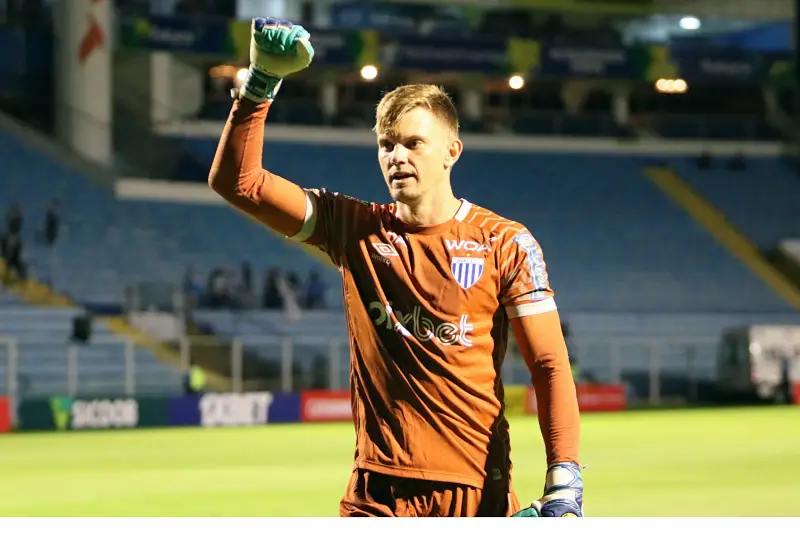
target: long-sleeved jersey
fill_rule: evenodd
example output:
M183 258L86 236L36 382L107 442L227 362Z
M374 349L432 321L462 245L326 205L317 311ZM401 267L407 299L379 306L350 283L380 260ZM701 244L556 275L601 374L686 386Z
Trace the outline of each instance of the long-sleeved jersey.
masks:
M269 104L235 103L221 140L210 178L211 186L239 208L291 238L313 246L327 254L342 274L344 303L350 340L352 412L357 436L354 466L386 474L484 487L485 481L507 479L511 471L509 430L504 411L500 371L507 345L511 318L542 315L557 310L541 247L524 226L464 200L452 220L433 226L409 226L396 217L394 204L371 203L324 190L304 189L261 168L263 125ZM578 425L575 393L561 330L551 328L537 332L537 348L528 362L540 401L546 404L539 414L550 461L577 461Z

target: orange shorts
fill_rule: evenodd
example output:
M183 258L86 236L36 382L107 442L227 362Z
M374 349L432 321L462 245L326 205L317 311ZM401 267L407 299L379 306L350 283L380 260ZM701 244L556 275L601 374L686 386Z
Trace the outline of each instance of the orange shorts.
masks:
M340 516L345 517L506 517L518 511L520 507L517 497L507 483L494 486L489 481L484 489L453 483L420 480L386 475L358 469L353 472L344 497L340 503Z

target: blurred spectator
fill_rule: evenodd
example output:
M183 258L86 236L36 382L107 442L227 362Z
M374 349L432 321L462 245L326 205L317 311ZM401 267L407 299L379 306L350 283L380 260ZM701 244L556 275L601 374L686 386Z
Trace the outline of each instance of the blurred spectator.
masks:
M49 246L54 245L58 238L61 221L60 208L60 204L58 200L52 200L46 211L45 216L44 231L43 231L45 243Z
M245 309L251 309L259 306L258 297L254 288L253 275L252 268L249 262L245 261L240 266L240 278L238 294L238 302L239 306Z
M2 239L0 250L2 257L6 264L6 266L3 283L9 286L14 279L24 281L26 277L26 266L23 257L24 244L18 232L9 231Z
M309 275L309 279L306 289L306 293L305 304L308 309L318 309L325 308L325 294L327 287L321 279L319 272L316 270L312 270Z
M576 351L572 339L571 330L569 324L565 321L561 323L562 333L564 337L567 348L569 361L571 366L571 370L573 378L576 383L580 381L580 369Z
M73 317L72 326L72 332L69 340L74 343L81 344L86 344L90 341L92 334L93 317L91 313L87 311L87 312Z
M267 309L281 309L283 306L283 299L278 288L278 280L282 274L278 268L271 268L266 273L264 283L263 291L262 306Z
M186 302L186 306L191 309L196 307L199 305L202 294L202 290L200 285L196 280L193 268L189 265L185 270L182 282L182 290Z
M708 151L704 149L700 156L696 160L697 167L701 169L710 169L712 165L712 156Z
M296 272L291 271L286 275L285 280L288 284L288 288L295 294L299 294L301 283L299 277Z
M7 212L7 232L12 235L21 233L23 222L23 217L21 209L17 203L11 203Z
M746 165L745 160L743 154L740 152L733 156L728 165L730 170L746 170Z
M224 270L220 268L216 268L210 273L207 284L206 297L208 302L208 306L213 309L226 308L231 306L232 302L230 295L230 287Z
M199 394L205 393L206 379L206 375L204 370L200 367L196 365L191 365L189 371L185 373L183 379L184 393L188 395Z
M252 269L249 263L245 261L241 265L241 285L242 291L248 294L252 293L253 289L252 276Z

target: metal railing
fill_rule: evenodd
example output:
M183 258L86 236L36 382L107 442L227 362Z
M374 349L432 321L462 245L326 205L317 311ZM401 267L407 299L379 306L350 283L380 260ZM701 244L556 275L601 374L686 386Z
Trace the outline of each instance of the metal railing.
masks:
M186 297L179 284L167 281L140 281L126 283L124 298L124 308L126 314L140 311L153 310L178 314L186 312Z
M180 390L183 373L194 363L222 377L227 390L234 392L262 390L289 392L312 388L338 390L347 389L349 380L349 344L344 338L280 337L255 336L230 339L197 336L183 338L169 346L177 356L171 369L129 340L95 340L85 344L7 337L0 337L0 383L0 394L15 397L60 395L133 395L171 393ZM572 342L571 353L577 356L581 381L628 385L632 399L656 406L673 398L689 402L698 400L700 386L715 382L718 338L665 339L648 337L639 339L627 338L582 338ZM502 378L506 385L529 385L531 375L512 341L502 368Z
M31 337L19 338L6 336L0 339L0 395L15 397L60 395L119 395L132 396L145 392L156 392L160 389L176 391L180 383L180 371L166 372L163 364L154 359L150 353L141 351L133 341L114 338L98 338L88 343L66 341L55 341L50 337L42 339Z

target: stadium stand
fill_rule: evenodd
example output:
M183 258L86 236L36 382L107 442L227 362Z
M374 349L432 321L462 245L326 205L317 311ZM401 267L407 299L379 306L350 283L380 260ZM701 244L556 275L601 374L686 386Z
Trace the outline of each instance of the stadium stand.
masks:
M110 192L88 182L86 177L36 152L8 132L0 132L0 158L4 163L4 177L0 184L0 198L19 204L23 215L24 258L29 264L29 275L44 281L51 281L55 290L81 301L110 302L120 307L125 277L136 271L127 267L140 259L143 250L150 250L146 236L122 223L126 233L121 236L117 224L113 197ZM103 320L95 320L90 344L82 345L70 343L74 316L85 313L82 308L27 304L12 292L5 290L0 293L0 361L6 362L13 337L19 356L20 394L27 396L43 396L67 393L67 358L71 347L77 350L78 394L114 394L126 389L125 376L126 339L111 330ZM136 361L132 377L138 393L172 393L181 389L181 374L163 363L149 350L136 346L130 352ZM61 240L51 247L43 243L40 233L45 208L52 198L58 198L64 204L68 222ZM7 384L4 375L0 375L0 395ZM7 364L0 364L0 372L6 373Z
M234 265L249 260L256 264L270 265L276 259L291 264L320 265L296 247L287 246L266 230L245 221L236 213L224 206L206 206L149 202L124 202L116 200L111 189L92 182L86 177L40 154L12 135L0 132L0 159L7 161L8 178L0 184L0 197L15 200L20 204L25 218L23 236L26 246L26 259L33 276L49 282L56 291L86 305L120 310L127 285L138 282L164 281L178 283L185 268L190 265L202 279L216 266ZM45 208L52 198L58 198L64 206L64 236L52 247L42 244L37 237Z
M597 337L609 338L613 333L664 339L677 334L717 338L723 329L752 321L798 322L792 309L647 180L642 170L650 161L633 157L580 153L495 152L467 149L455 174L455 193L528 224L543 245L561 310L576 331L575 340L588 363L583 367L605 372L607 343L595 343ZM106 188L36 152L7 133L0 141L0 153L9 163L9 178L0 185L3 197L18 200L26 217L24 233L33 276L51 283L54 289L88 306L122 310L126 285L137 282L177 282L188 265L202 278L219 266L233 266L247 260L256 268L278 267L302 272L320 265L316 259L225 206L119 200ZM269 142L264 149L269 168L308 186L320 186L377 201L386 201L385 187L376 167L372 148ZM306 313L300 322L288 322L278 314L266 312L198 311L193 317L205 330L226 337L298 336L313 332L315 337L343 338L344 322L339 313ZM66 208L64 239L51 248L37 241L34 218L52 198L59 198ZM198 168L208 168L217 139L186 139L182 143ZM337 273L327 267L324 271L331 306L339 306ZM711 342L699 354L710 373L716 344ZM649 363L645 352L627 357L628 366L646 368ZM692 180L690 160L673 159L668 162ZM510 364L511 381L526 380L523 368ZM724 180L728 170L715 170L697 177ZM178 386L177 374L168 385Z
M75 350L76 393L80 395L114 395L127 390L129 385L125 380L126 370L126 341L111 331L103 321L95 321L90 344L82 344L69 341L73 331L73 318L83 313L83 309L26 305L9 293L3 291L0 295L0 363L0 395L8 393L8 387L6 358L10 357L10 351L15 348L19 357L18 361L19 395L23 397L43 397L60 394L68 394L69 366L69 351ZM131 346L128 353L136 360L132 367L132 384L138 394L175 394L181 389L181 374L166 366L149 351L139 347Z
M542 244L561 306L570 312L790 312L792 308L771 291L647 180L641 169L648 162L627 156L569 153L559 154L477 151L468 147L453 175L456 194L526 223ZM265 162L274 171L307 186L327 188L374 201L386 201L385 186L376 167L371 147L305 145L269 142L265 147ZM186 139L186 146L202 164L209 164L217 141L209 139Z
M606 155L467 151L455 172L456 193L528 224L543 245L562 312L574 331L575 353L580 353L584 370L599 377L609 377L610 342L613 337L643 340L626 347L624 370L644 372L651 364L652 341L674 339L670 353L662 354L664 370L680 373L695 364L698 376L714 377L717 341L723 330L755 322L799 323L793 309L648 181L641 170L650 160ZM376 201L385 201L385 190L373 160L371 147L338 147L269 142L265 146L265 159L271 169L307 186L320 186ZM228 311L206 311L195 316L218 333L231 336L272 335L298 336L303 331L344 337L343 319L308 312L300 323L292 323L272 313L251 313L246 316ZM201 166L210 164L216 139L186 139L185 146ZM520 360L510 359L506 376L508 383L525 383L528 378ZM689 166L681 158L669 158L667 162L682 169Z
M781 239L800 236L800 210L797 203L800 198L800 182L795 169L783 158L768 158L748 157L742 164L746 168L737 168L733 159L712 159L710 170L703 169L689 161L675 162L675 168L682 178L725 214L730 222L763 250L775 249Z

